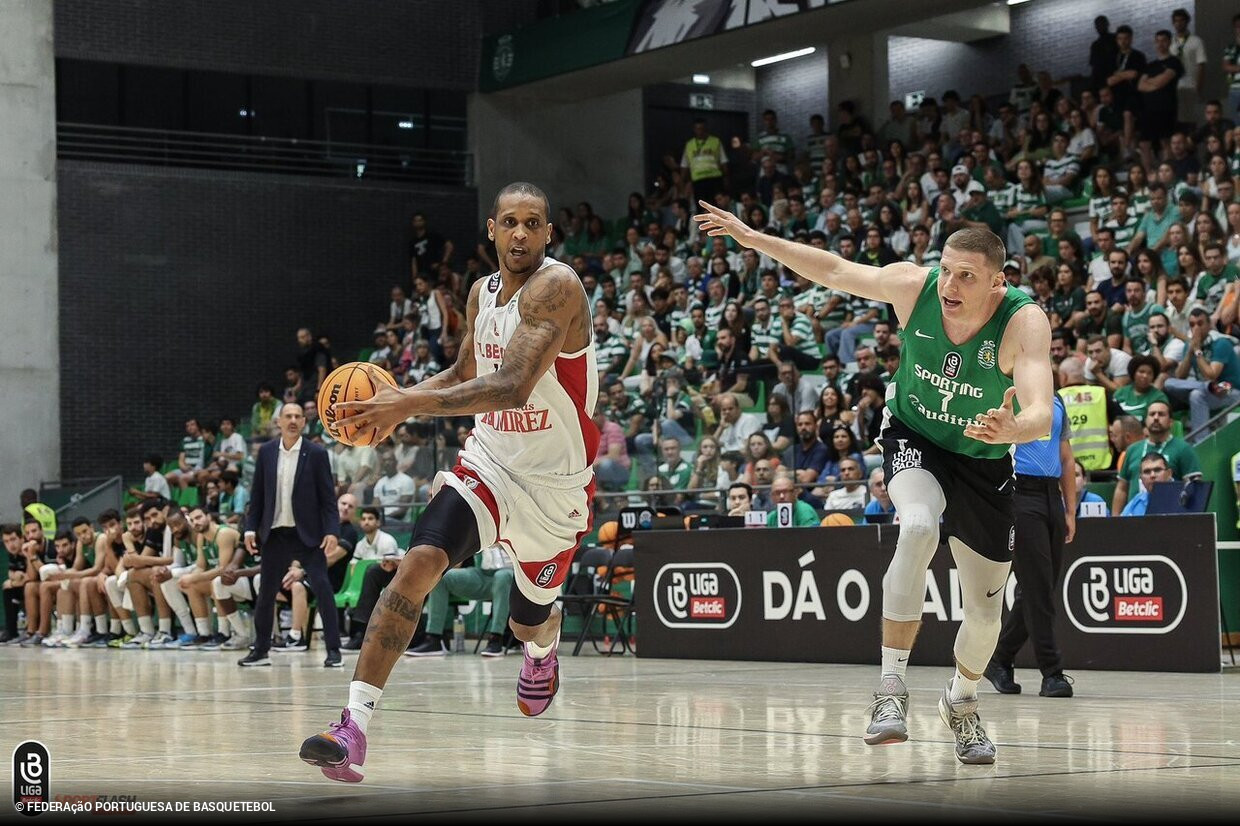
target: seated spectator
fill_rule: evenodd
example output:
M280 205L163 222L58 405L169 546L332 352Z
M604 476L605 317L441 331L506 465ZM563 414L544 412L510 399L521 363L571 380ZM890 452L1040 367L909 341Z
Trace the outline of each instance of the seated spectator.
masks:
M1087 503L1094 504L1101 504L1105 516L1110 516L1110 510L1103 498L1097 494L1087 490L1087 475L1083 465L1079 460L1075 460L1075 471L1077 498L1075 511L1078 517L1082 516L1083 505Z
M767 402L767 413L763 428L760 432L765 435L775 455L782 455L794 441L796 434L794 420L788 409L787 397L772 395Z
M820 392L819 400L813 411L818 428L818 440L825 442L831 438L831 433L837 425L849 425L853 418L853 413L844 407L844 394L832 384L824 384Z
M752 509L751 504L753 493L752 489L747 483L737 481L731 484L727 491L726 507L728 516L743 516Z
M491 605L487 644L480 653L485 657L503 656L507 652L502 642L508 625L510 595L515 585L511 558L499 545L481 551L474 557L475 565L468 567L458 567L448 570L428 596L426 602L427 623L425 640L419 645L408 650L407 654L414 657L441 656L447 653L448 649L443 637L452 596L479 601L479 611L481 602L489 601ZM679 450L679 443L669 439Z
M367 493L379 476L378 454L375 448L367 446L349 446L334 440L331 457L333 469L335 473L338 494L348 491L360 499L365 499Z
M394 578L405 551L397 546L393 538L391 543L382 542L384 549L378 557L378 564L369 566L363 575L362 584L357 604L350 613L350 638L341 644L342 651L360 651L365 635L369 620L383 590Z
M1165 458L1157 452L1145 454L1140 463L1140 478L1141 490L1124 507L1120 516L1145 516L1148 507L1149 496L1157 482L1173 481Z
M1209 313L1198 306L1190 312L1190 337L1187 343L1188 351L1177 365L1174 375L1166 380L1162 388L1170 398L1190 408L1189 432L1195 432L1204 427L1213 412L1229 407L1240 401L1240 361L1235 352L1232 341L1212 331Z
M379 327L394 330L402 325L403 319L414 311L414 302L408 298L402 286L397 285L392 287L390 295L391 299L387 319L379 323Z
M430 344L427 340L419 338L414 342L409 361L405 367L404 376L406 385L411 386L419 383L441 371L441 366L432 356Z
M237 471L247 452L246 443L244 437L236 431L236 420L230 416L222 416L219 421L219 430L211 459L217 470L214 478L218 478L218 472L229 469Z
M1112 507L1112 513L1121 513L1125 506L1140 490L1138 482L1142 476L1141 461L1148 454L1159 453L1171 469L1174 479L1184 479L1192 475L1200 475L1200 464L1193 448L1182 438L1174 436L1171 432L1171 412L1168 404L1161 402L1152 402L1147 409L1146 428L1147 436L1143 441L1133 444L1126 450L1123 464L1119 467Z
M190 418L185 423L186 436L182 438L177 469L170 471L166 476L169 485L178 485L183 492L191 485L205 484L205 478L200 479L200 474L205 468L207 457L207 446L199 422L196 418Z
M749 436L762 430L762 419L755 414L742 412L741 405L736 394L724 392L717 397L720 414L719 424L714 435L718 442L722 453L732 452L741 453L745 450Z
M777 505L782 504L791 504L793 508L792 527L813 527L819 525L819 518L814 507L798 498L797 488L790 475L780 474L773 479L770 492L771 504L766 523L768 527L774 527L778 525L778 512Z
M1084 379L1087 383L1101 385L1112 394L1129 381L1127 370L1132 357L1122 350L1110 347L1101 335L1091 335L1086 342L1086 352L1088 357L1084 367Z
M393 452L384 452L380 459L381 476L375 481L372 496L384 509L385 523L401 522L405 521L417 493L415 482L411 477L398 469L396 457Z
M808 484L816 483L830 457L830 452L825 444L819 439L817 419L811 411L806 410L796 415L795 421L797 440L784 454L783 463L794 475L795 480L799 483ZM838 397L838 392L833 388L824 388L824 394L828 389ZM806 496L803 488L802 497Z
M658 477L664 481L667 490L683 490L688 489L691 480L693 469L684 459L681 453L681 442L675 438L669 436L662 439L660 443L660 450L663 461L657 468Z
M19 644L29 639L37 629L33 628L28 631L18 628L19 615L25 602L25 590L27 570L27 559L23 545L24 539L21 527L13 522L0 525L0 533L7 556L8 565L3 584L3 599L5 618L5 626L0 638L0 644ZM27 623L38 621L27 614Z
M753 466L760 461L769 461L772 470L776 470L781 466L780 453L774 449L770 441L764 433L760 431L750 435L746 441L745 455L748 460L741 472L743 481L756 485L753 475Z
M882 515L895 514L895 507L889 496L885 482L885 476L882 467L877 467L871 473L869 479L869 487L870 499L864 508L865 522L871 524L885 521Z
M727 473L721 465L721 458L718 441L715 437L707 435L699 443L689 484L689 489L712 489L716 491L726 489L731 480ZM710 503L718 499L718 495L714 493L697 494L699 500Z
M1078 320L1075 329L1077 348L1080 352L1086 352L1088 340L1094 336L1104 336L1106 344L1115 350L1122 346L1122 316L1109 308L1102 293L1096 290L1092 290L1085 295L1085 315Z
M1166 394L1155 386L1155 382L1161 372L1161 365L1156 357L1149 355L1137 355L1130 360L1127 370L1131 382L1119 388L1113 393L1113 398L1124 414L1135 417L1139 421L1144 421L1149 404L1157 401L1170 404Z
M268 438L272 432L273 422L279 413L282 403L274 394L274 388L268 382L263 382L258 385L257 392L258 399L251 408L251 433L253 438Z
M248 504L249 496L248 490L241 482L238 472L231 470L227 470L222 473L220 478L221 492L219 504L219 514L228 522L231 517L239 517L243 515Z
M864 465L855 459L846 457L839 462L840 480L846 484L834 488L827 494L823 507L827 510L842 510L861 509L865 507L867 496L866 485L862 482Z
M787 410L794 413L806 410L812 410L818 402L820 383L804 377L794 361L784 361L778 367L778 381L771 393L772 398L779 397L785 401Z
M608 417L606 405L601 399L596 406L593 419L601 434L597 456L594 463L594 470L600 486L605 491L621 491L625 489L630 476L631 460L628 454L624 432L619 425Z
M880 451L875 443L879 436L885 407L885 386L878 376L864 372L858 376L856 385L858 396L853 408L854 416L851 429L857 436L857 445L865 447L863 452L870 455L878 455Z
M846 459L852 459L864 465L861 449L857 442L856 436L853 430L846 426L838 426L832 430L830 442L826 443L827 458L819 475L815 481L819 483L834 482L841 479L841 464ZM823 496L826 492L825 488L820 495L816 490L814 495Z
M143 489L132 487L126 492L131 496L140 500L161 498L171 500L171 492L167 481L161 472L163 464L162 457L156 454L152 454L142 461L145 478Z

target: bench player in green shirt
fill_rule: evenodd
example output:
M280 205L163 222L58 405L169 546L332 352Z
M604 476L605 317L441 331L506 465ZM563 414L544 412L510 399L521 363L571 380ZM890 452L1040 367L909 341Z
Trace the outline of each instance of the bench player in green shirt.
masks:
M954 731L956 756L962 763L993 764L996 752L977 715L977 687L997 641L1014 540L1012 445L1045 437L1050 431L1053 398L1049 324L1044 313L1022 293L1006 285L1002 269L1007 256L1002 241L986 228L965 228L948 237L939 267L927 268L904 262L876 268L849 262L831 253L759 233L729 214L702 203L706 212L695 217L709 236L729 235L814 282L873 300L892 303L905 334L901 364L888 393L881 436L886 486L902 521L895 553L884 578L882 672L864 741L872 745L906 741L908 693L902 677L923 615L926 570L940 540L940 516L959 574L965 615L955 642L956 671L939 702L940 717Z

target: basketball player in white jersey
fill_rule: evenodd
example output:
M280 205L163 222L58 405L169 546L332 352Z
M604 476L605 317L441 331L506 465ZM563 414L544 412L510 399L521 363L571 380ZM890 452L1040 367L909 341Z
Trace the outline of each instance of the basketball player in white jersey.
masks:
M557 647L562 616L555 602L573 554L592 522L593 464L600 436L591 416L597 397L597 371L590 304L577 274L569 267L544 255L551 236L548 199L537 186L519 181L501 189L486 226L499 254L500 270L473 285L468 301L465 334L454 366L405 391L383 386L372 400L343 405L341 425L375 427L385 433L413 415L475 415L475 426L453 471L437 474L432 499L415 526L409 550L372 614L341 720L303 743L299 755L333 781L360 782L366 750L366 729L393 666L402 656L417 626L424 599L447 570L493 544L504 548L514 561L509 624L516 638L524 642L525 657L517 688L517 707L528 717L544 712L558 689Z

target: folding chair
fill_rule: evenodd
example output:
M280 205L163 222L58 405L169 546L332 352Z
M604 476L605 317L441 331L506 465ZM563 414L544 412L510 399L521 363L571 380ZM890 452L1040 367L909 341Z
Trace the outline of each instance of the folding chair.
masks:
M573 653L578 654L588 632L595 613L595 598L598 594L601 580L597 575L597 569L606 565L610 571L610 562L613 555L609 549L602 547L582 547L576 553L570 565L569 574L565 582L564 591L559 598L565 617L579 617L581 626Z

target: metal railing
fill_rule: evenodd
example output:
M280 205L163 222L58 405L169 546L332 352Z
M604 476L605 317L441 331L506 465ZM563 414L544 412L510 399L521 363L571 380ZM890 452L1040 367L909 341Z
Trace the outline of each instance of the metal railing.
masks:
M101 512L111 509L121 511L124 493L123 477L117 475L100 482L96 480L81 480L41 485L40 500L45 501L54 500L56 492L62 496L68 494L64 503L55 508L57 523L60 528L67 528L76 517L83 516L94 522ZM87 481L92 483L89 487Z
M59 122L57 126L57 151L59 159L339 177L376 180L398 180L461 186L472 186L472 154L467 152L253 136L190 132Z

